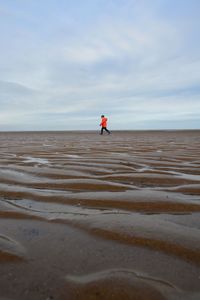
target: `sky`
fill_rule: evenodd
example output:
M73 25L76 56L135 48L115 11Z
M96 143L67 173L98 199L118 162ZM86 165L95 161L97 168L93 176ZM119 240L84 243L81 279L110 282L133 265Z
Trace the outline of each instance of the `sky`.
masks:
M108 118L108 128L115 130L179 129L200 129L200 40L199 36L200 22L200 0L56 0L0 0L0 131L49 130L99 130L100 116L104 113Z

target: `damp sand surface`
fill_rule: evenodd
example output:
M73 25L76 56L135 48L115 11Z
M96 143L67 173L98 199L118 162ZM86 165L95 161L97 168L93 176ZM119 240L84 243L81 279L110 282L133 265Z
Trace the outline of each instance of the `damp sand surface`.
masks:
M64 300L93 300L97 299L114 300L122 299L175 300L181 299L194 300L200 299L200 131L123 131L101 136L96 132L0 132L0 299L19 300L51 299Z

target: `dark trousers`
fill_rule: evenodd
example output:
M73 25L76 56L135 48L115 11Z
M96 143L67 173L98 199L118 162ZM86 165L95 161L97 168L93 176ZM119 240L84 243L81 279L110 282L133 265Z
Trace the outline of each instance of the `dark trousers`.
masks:
M102 127L101 130L101 134L100 132L101 136L103 134L103 130L105 130L109 135L110 133L110 132L106 127Z

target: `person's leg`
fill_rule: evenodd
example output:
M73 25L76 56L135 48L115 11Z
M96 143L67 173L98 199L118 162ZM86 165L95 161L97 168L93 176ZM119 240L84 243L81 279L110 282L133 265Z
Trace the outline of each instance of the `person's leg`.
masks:
M110 134L110 131L105 127L106 132L109 134Z
M101 136L103 133L103 129L105 128L101 127L101 134L100 132Z

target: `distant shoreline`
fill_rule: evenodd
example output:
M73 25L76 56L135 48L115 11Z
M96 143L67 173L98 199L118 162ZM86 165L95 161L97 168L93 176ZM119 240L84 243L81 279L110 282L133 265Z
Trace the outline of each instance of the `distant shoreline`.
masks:
M87 133L95 133L99 131L98 129L94 130L20 130L12 131L10 130L6 131L0 130L0 134L3 133L78 133L82 134ZM124 129L118 130L120 129L112 130L112 129L110 130L114 133L120 132L118 133L125 132L177 132L194 132L200 131L200 129Z

